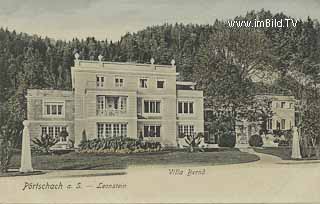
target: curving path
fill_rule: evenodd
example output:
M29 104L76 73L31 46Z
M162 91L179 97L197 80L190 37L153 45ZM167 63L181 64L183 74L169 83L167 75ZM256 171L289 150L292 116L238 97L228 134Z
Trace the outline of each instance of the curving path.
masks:
M250 148L241 148L239 149L240 151L256 155L261 159L257 161L250 164L257 165L265 165L263 164L270 165L282 163L283 160L279 157L272 155L261 153L256 152L254 149L249 147Z

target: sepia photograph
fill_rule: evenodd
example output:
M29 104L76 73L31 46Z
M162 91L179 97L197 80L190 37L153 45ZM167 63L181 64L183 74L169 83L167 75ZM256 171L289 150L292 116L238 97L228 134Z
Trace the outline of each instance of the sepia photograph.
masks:
M236 0L19 0L0 0L0 204L23 203L244 203L320 203L320 0Z

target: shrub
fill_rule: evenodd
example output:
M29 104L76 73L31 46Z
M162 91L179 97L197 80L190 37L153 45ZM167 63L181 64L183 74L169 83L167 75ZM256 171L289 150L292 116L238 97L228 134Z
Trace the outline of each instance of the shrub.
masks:
M249 139L249 145L253 147L262 147L263 145L263 140L261 136L259 135L252 135Z
M59 133L59 137L62 137L65 141L66 139L69 135L67 131L64 130Z
M160 151L161 150L161 146L160 142L152 141L147 141L131 138L125 137L115 137L113 138L98 138L90 140L84 141L83 139L79 145L79 150L82 152L86 152L107 153L113 153L111 152L120 153L144 152L156 151Z
M228 131L221 133L221 134L219 138L219 144L218 142L219 147L234 147L236 143L236 136L234 132L232 131Z
M194 152L194 149L198 147L199 147L200 144L202 139L205 136L201 133L196 134L188 135L185 139L186 142L189 146L189 150L190 152Z
M58 141L56 138L51 137L47 134L43 134L45 135L40 136L40 138L36 138L33 140L32 140L35 145L36 145L36 149L37 149L41 152L46 153L50 153L50 147L54 146Z
M286 140L280 140L278 144L278 146L289 146L289 144L290 142Z
M9 168L10 160L11 162L12 152L12 142L10 140L2 139L0 136L0 172L3 173L7 172Z
M278 138L276 138L272 141L275 143L279 143L280 141L280 139Z
M279 137L283 136L287 139L290 140L288 139L292 138L292 134L293 134L292 130L273 130L273 135L277 137Z
M180 138L185 138L186 135L183 133L181 133L177 136Z

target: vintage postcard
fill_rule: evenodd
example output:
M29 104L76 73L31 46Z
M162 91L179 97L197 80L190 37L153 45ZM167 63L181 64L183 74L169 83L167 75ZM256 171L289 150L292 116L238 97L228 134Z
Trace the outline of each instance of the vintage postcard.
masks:
M243 0L52 0L0 0L0 203L230 203L320 203L320 12L320 2L316 0L302 1L279 0L275 1Z

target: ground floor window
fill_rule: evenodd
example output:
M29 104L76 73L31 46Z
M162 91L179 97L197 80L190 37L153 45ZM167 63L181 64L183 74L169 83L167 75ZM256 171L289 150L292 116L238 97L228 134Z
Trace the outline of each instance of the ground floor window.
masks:
M97 123L97 134L98 138L116 137L127 137L127 124L125 123Z
M281 119L281 128L282 130L286 129L286 120L285 119Z
M194 125L179 125L178 128L178 133L181 138L182 135L186 136L189 136L193 134L194 134Z
M268 130L272 130L273 126L272 128L272 123L273 123L272 119L268 119L267 122L267 128Z
M160 125L144 125L144 137L160 137Z
M60 132L65 131L67 132L67 127L65 126L41 126L41 135L47 135L52 138L59 138L60 134ZM66 141L66 138L62 138L63 140L61 141Z

